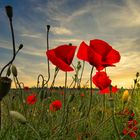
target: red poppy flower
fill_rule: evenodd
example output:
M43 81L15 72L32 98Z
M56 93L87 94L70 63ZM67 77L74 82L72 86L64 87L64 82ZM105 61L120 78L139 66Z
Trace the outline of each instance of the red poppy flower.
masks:
M97 70L101 70L106 67L109 66L115 66L112 64L119 62L120 60L120 56L119 52L113 49L109 44L102 40L97 39L89 41L91 42L90 43L89 47L85 42L82 42L79 48L77 55L78 58L85 61L89 62L91 65L95 66Z
M130 132L129 134L131 138L136 138L137 134L134 132Z
M101 90L102 90L110 86L111 82L111 81L107 75L106 72L96 72L96 74L97 75L93 76L92 80L93 82L96 86L97 87Z
M126 128L124 128L122 133L125 135L129 132L128 131Z
M81 93L80 96L83 97L86 95L83 93Z
M83 41L80 45L77 55L78 58L85 61L89 62L91 65L96 67L96 69L100 68L101 66L101 58L102 60L101 56L102 55L100 55L93 50Z
M57 100L53 101L50 105L50 109L53 113L54 112L61 109L62 108L62 104L60 100Z
M34 94L27 96L26 101L27 104L32 105L36 103L37 99L36 95Z
M134 131L138 130L138 127L135 126L139 123L135 120L129 120L128 123L128 128L135 130Z
M75 53L76 47L77 46L64 45L60 45L62 46L58 46L57 48L50 50L47 51L46 54L49 60L56 66L60 69L66 72L67 71L73 71L73 68L69 65L71 64Z
M108 86L106 89L100 90L100 92L101 94L110 93L110 89ZM118 90L117 86L112 86L112 92L111 90L112 93L116 93Z

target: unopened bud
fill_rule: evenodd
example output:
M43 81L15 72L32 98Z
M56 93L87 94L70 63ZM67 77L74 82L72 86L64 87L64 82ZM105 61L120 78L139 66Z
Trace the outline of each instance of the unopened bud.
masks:
M5 6L6 13L9 19L11 20L13 16L13 9L10 5L6 5L8 6Z
M127 102L129 98L129 94L128 90L125 90L123 94L122 99L123 103L126 103Z
M139 76L139 72L137 72L136 75L137 79Z
M68 101L69 103L73 101L74 97L75 97L74 94L71 94L68 99Z
M19 49L20 51L23 47L23 44L20 44Z
M47 25L47 31L51 30L50 29L50 25Z
M12 65L12 73L16 78L17 76L17 70L15 66L16 65Z
M137 79L134 79L134 84L138 83L137 82Z
M10 111L9 114L10 112L10 116L17 120L19 122L23 124L27 123L27 121L25 117L20 113L16 111Z
M81 63L82 62L78 61L77 68L79 71L81 68Z

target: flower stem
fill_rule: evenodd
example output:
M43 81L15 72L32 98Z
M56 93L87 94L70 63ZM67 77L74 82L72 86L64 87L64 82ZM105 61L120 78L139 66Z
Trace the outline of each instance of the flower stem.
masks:
M39 139L40 140L41 140L41 137L39 133L28 123L25 124L35 132Z
M66 100L66 96L67 88L67 72L65 72L65 90L63 98L64 110L65 113Z
M92 101L92 75L94 67L92 67L90 75L90 99L89 108L87 113L87 117L88 117L90 112Z
M49 33L50 27L51 26L47 25L47 35L46 39L47 43L47 52L49 49ZM47 57L47 61L48 71L48 79L46 80L46 84L49 82L50 78L50 66L49 59Z
M79 81L79 85L80 87L80 83L81 83L84 70L85 65L85 61L83 61L83 65L80 77Z
M0 73L0 78L3 72L6 67L13 63L14 60L16 55L15 44L14 31L12 21L12 19L9 19L11 31L12 38L13 48L13 56L12 60L8 61L10 62L6 64L2 69Z
M110 99L110 104L112 111L112 117L113 125L117 135L118 139L118 140L122 140L121 139L118 128L117 129L117 125L115 119L115 115L114 108L115 110L114 104L114 100L112 96L112 93L110 91L110 97L111 101Z

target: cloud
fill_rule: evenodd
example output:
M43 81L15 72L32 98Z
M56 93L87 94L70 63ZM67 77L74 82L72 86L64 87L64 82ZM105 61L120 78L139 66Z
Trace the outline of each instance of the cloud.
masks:
M32 81L36 80L38 73L42 73L47 76L46 53L45 55L46 47L46 23L51 25L49 37L49 45L51 49L59 45L71 43L78 46L83 40L89 45L89 40L97 38L102 39L109 43L113 48L118 50L121 55L121 59L120 63L116 64L116 67L111 68L107 68L108 73L112 79L113 83L121 86L125 85L130 87L133 82L133 78L136 72L139 71L140 63L139 65L140 58L139 60L140 46L139 48L140 40L140 33L139 29L140 23L140 15L139 17L140 9L140 2L136 0L108 0L104 1L96 0L95 1L91 0L82 0L78 1L70 0L57 0L45 1L45 4L43 1L31 0L29 1L25 0L22 5L23 9L15 8L14 13L14 25L16 41L16 45L22 43L23 43L24 47L19 53L15 62L19 68L20 79L31 85ZM3 52L0 52L2 62L6 63L2 58L6 58L12 48L11 39L7 39L9 36L9 28L6 27L7 23L5 13L1 7L0 9L1 13L1 17L0 48ZM90 67L87 62L83 78L83 83L89 79L89 71ZM63 72L59 73L56 83L64 84ZM51 69L52 73L55 67L51 64ZM77 62L76 56L73 63ZM69 79L75 73L71 73Z
M19 36L26 37L37 38L41 38L41 34L33 34L23 33Z
M53 33L59 35L72 35L72 33L69 29L62 27L53 27L52 30Z

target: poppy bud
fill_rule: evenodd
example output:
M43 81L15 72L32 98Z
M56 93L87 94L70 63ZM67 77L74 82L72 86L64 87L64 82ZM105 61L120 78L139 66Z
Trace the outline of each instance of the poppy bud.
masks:
M9 66L7 70L7 71L6 75L9 76L10 76L11 72L11 68L10 70L11 66Z
M11 85L12 80L10 78L6 77L0 77L0 102L4 96L7 96L5 95L9 92Z
M134 79L134 84L138 83L137 82L137 79Z
M129 97L129 93L128 90L125 90L122 97L122 100L124 104L128 101Z
M72 46L72 43L69 43L69 46Z
M10 112L10 116L17 120L19 122L23 124L27 123L27 121L25 117L20 113L16 111L10 111L9 114Z
M23 44L20 44L19 49L20 51L23 47Z
M50 25L47 25L47 31L51 30L50 29Z
M136 75L137 79L139 76L139 72L137 72Z
M79 71L81 68L81 63L82 62L78 61L77 68Z
M75 94L71 94L68 99L68 103L72 102L75 96L73 95Z
M7 15L10 20L12 19L13 15L13 8L9 5L8 4L5 8L6 12Z
M17 70L15 66L16 65L12 65L12 73L16 78L17 76Z

